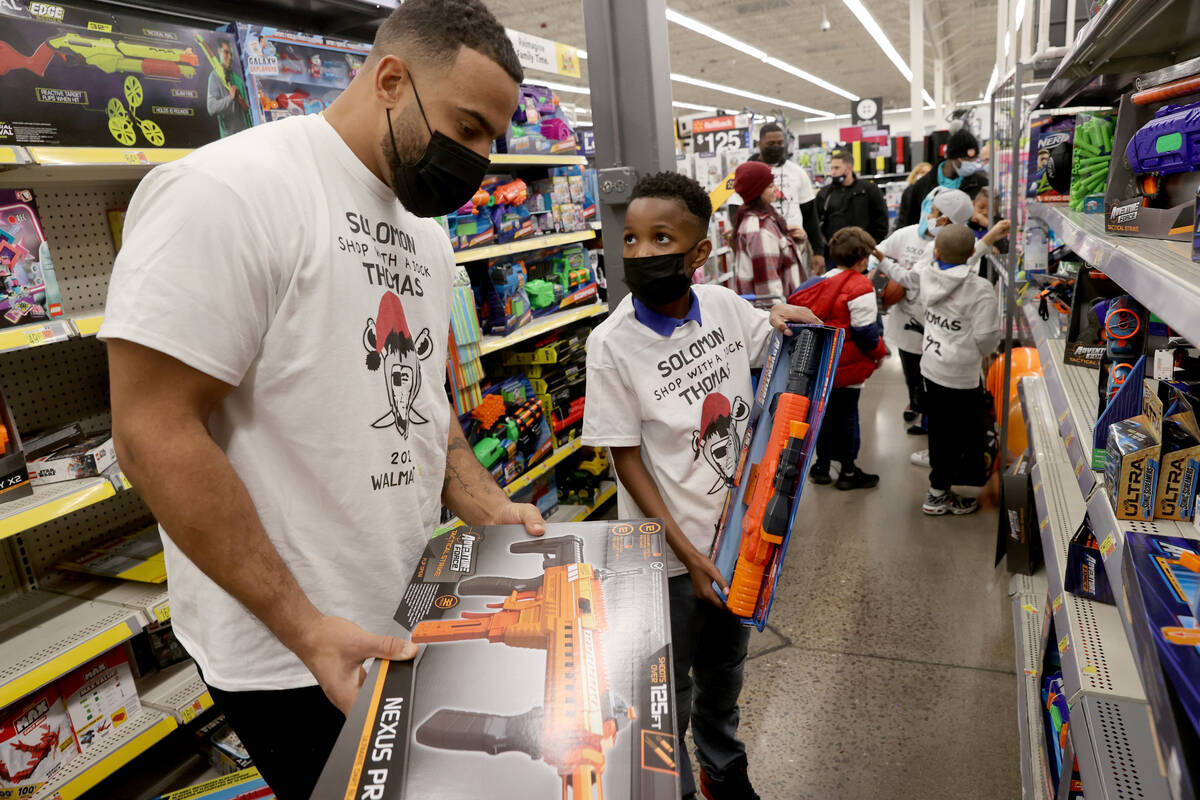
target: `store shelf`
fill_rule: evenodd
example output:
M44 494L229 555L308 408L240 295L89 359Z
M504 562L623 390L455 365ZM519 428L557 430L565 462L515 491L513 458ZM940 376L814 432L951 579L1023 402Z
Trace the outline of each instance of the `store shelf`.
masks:
M193 150L181 148L144 149L111 147L68 147L31 146L24 148L12 148L23 152L23 158L14 162L0 162L17 165L0 172L0 183L11 186L30 185L71 181L102 181L139 179L154 166L176 160L189 154Z
M1020 742L1020 764L1022 779L1022 800L1052 800L1042 729L1042 705L1040 701L1042 616L1046 606L1047 582L1043 573L1034 576L1014 575L1010 587L1013 620L1018 689L1018 723Z
M1029 203L1028 214L1042 218L1080 258L1109 276L1191 342L1200 342L1200 314L1195 312L1200 306L1200 264L1191 261L1191 243L1131 237L1121 237L1104 233L1104 214L1092 215L1075 212L1066 207Z
M546 520L550 523L558 523L581 522L585 521L613 497L616 493L616 483L606 481L602 484L602 488L595 501L590 505L568 504L560 504L555 512Z
M455 253L455 261L459 264L511 255L586 241L595 238L595 231L589 230L529 237L507 243L466 249Z
M484 336L480 343L481 354L489 354L512 346L520 342L539 337L551 331L587 318L609 312L608 305L600 302L574 307L539 318L506 336Z
M0 147L0 165L8 166L28 163L29 157L24 148L6 145Z
M491 154L490 159L492 166L515 167L586 165L586 157L581 155L543 155L521 154Z
M188 661L152 675L138 683L138 691L144 705L170 715L181 724L186 724L213 705L213 698L201 677L194 662Z
M560 463L580 449L582 439L576 438L555 450L545 459L528 470L515 480L503 488L509 496L525 488L554 468Z
M82 336L92 336L96 334L103 320L103 310L88 309L41 322L8 328L0 329L0 353L32 348L65 341Z
M50 682L134 636L142 627L141 617L135 609L33 589L18 595L0 604L0 641L5 642L0 654L0 708Z
M89 310L70 315L76 329L76 335L83 337L95 336L102 324L104 319L103 310Z
M101 745L75 758L55 775L54 779L44 785L30 800L74 800L160 741L179 727L175 718L155 709L143 708L141 712L103 739Z
M94 477L44 485L35 485L31 496L21 498L0 505L0 539L15 535L56 518L61 517L114 496L117 491L105 477Z
M113 605L123 606L139 613L142 624L164 622L170 619L170 604L167 583L155 584L122 580L94 579L82 574L62 571L51 572L39 581L39 589L85 600L98 601Z

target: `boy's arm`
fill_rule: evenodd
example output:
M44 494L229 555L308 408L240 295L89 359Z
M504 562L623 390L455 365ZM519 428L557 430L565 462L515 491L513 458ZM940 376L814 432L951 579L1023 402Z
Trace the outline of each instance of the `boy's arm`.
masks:
M920 285L920 276L919 265L909 269L905 269L896 261L883 252L877 249L873 255L877 260L879 270L888 277L903 286L906 290L919 291Z
M1002 330L999 303L989 287L980 287L979 294L974 304L972 311L975 344L981 356L986 356L993 352L999 344L1002 337Z
M877 305L873 291L867 291L853 298L847 303L850 314L850 325L849 334L854 343L866 355L877 362L886 356L886 349L877 322Z
M695 547L669 513L658 488L642 460L640 446L610 447L614 465L619 479L643 513L651 517L660 517L664 522L668 544L687 569L697 596L720 608L726 607L712 587L711 583L716 582L726 594L729 589L728 584L710 558Z

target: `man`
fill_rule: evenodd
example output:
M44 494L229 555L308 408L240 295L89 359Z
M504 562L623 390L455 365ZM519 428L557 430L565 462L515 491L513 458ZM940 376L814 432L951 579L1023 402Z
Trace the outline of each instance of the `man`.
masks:
M886 202L880 189L871 181L862 179L855 175L851 156L839 150L833 154L830 167L831 179L817 194L816 205L821 217L820 226L826 242L838 231L847 227L859 227L866 231L877 241L881 241L886 237L889 223Z
M824 256L825 242L821 232L815 201L815 193L809 173L798 164L788 158L786 137L781 125L769 121L760 128L756 154L751 156L751 160L759 160L771 166L775 186L779 193L774 205L787 222L789 233L798 244L807 239L812 246L814 255L813 268L819 272L824 269ZM736 192L728 201L728 212L732 221L737 208L744 204L742 199Z
M913 185L913 195L903 215L898 221L898 226L902 227L919 223L920 219L928 215L930 209L923 203L933 187L940 186L946 188L963 190L972 201L980 188L988 185L987 166L982 162L978 141L967 129L961 128L951 135L946 145L945 158L942 162Z
M217 55L224 72L223 76L216 69L210 73L206 96L206 107L209 115L217 118L218 122L219 136L224 137L243 130L250 126L251 122L243 82L238 71L234 66L233 51L229 42L223 40L218 43Z
M115 444L124 469L163 527L175 630L271 788L284 800L308 797L358 691L367 658L410 659L417 650L391 618L444 505L468 524L523 524L531 535L545 532L535 507L513 504L476 460L443 392L454 260L448 239L433 219L467 202L486 172L490 142L504 133L516 106L522 70L504 29L479 0L407 0L380 26L371 55L348 87L323 115L295 116L223 139L146 176L130 203L123 247L114 269L101 336L108 341Z

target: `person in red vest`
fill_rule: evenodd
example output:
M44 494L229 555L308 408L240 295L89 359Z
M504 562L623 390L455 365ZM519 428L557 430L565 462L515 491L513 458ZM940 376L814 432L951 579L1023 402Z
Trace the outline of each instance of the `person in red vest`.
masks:
M828 243L833 268L801 285L789 299L789 303L807 305L826 325L844 329L845 336L832 390L816 445L817 457L810 471L810 479L818 485L832 482L830 470L832 460L840 462L840 470L835 487L840 490L872 488L878 485L879 476L865 472L856 464L860 443L858 406L863 384L881 363L887 352L877 323L878 315L874 287L866 275L869 257L876 249L875 239L862 228L851 226L837 231Z

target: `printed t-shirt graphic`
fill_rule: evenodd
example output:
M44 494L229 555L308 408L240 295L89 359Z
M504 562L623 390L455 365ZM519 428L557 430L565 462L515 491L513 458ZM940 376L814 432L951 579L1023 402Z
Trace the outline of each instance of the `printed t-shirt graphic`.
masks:
M742 397L735 397L734 404L721 392L713 392L706 397L702 406L700 427L692 433L692 448L696 458L701 455L717 474L717 480L707 493L715 494L731 486L740 451L741 437L735 423L743 421L749 416L750 406Z
M414 406L421 388L420 361L426 359L434 349L428 329L422 330L415 341L409 329L401 300L394 292L386 291L382 296L376 317L368 320L362 339L367 350L367 369L377 372L381 367L390 410L371 424L376 428L394 428L407 440L411 426L428 422Z

